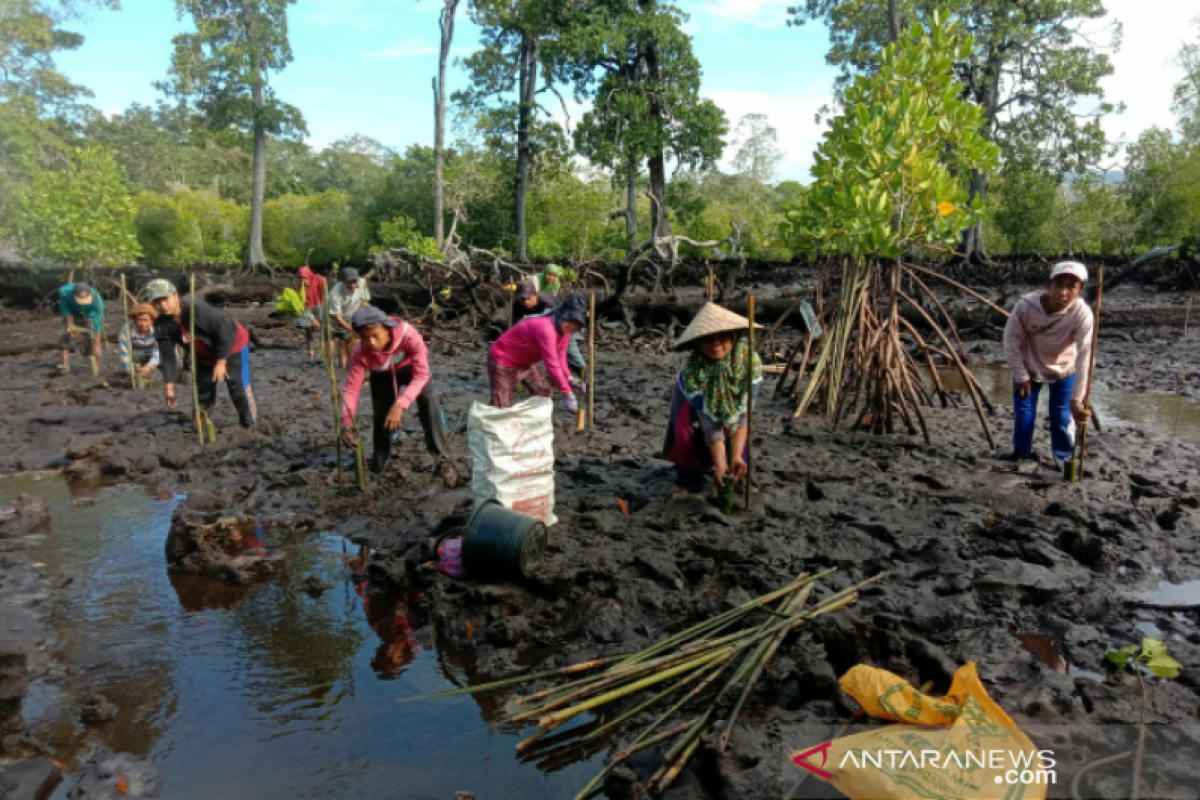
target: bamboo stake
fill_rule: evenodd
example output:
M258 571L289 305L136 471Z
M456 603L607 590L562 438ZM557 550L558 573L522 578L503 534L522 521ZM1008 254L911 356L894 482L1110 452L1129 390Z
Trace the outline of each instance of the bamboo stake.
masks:
M714 300L714 273L710 263L706 258L706 267L708 275L707 290L707 302L712 303Z
M1104 267L1101 266L1098 279L1098 289L1096 302L1088 378L1084 406L1087 410L1091 411L1091 399L1099 337L1104 279ZM1088 429L1088 423L1081 423L1078 479L1083 482L1085 475L1085 465Z
M190 356L193 402L193 410L199 443L202 447L205 443L205 433L199 401L197 374L195 320L196 286L194 273L192 273L190 280L191 313L190 322Z
M752 506L753 443L753 429L754 383L753 366L755 355L755 296L752 292L748 298L749 335L747 357L747 381L746 385L747 401L746 421L747 427L746 452L747 473L745 479L745 497L744 501L746 511L750 511Z
M582 737L582 741L594 740L631 718L636 716L666 697L684 688L691 683L723 667L719 664L709 671L698 670L678 683L654 695L642 703L608 722L595 730ZM612 760L618 760L615 755Z
M356 481L360 492L365 492L367 483L365 459L362 441L362 437L359 432L356 424L354 429L355 449L355 467Z
M587 373L587 429L594 429L594 401L596 389L595 378L595 334L598 323L595 311L595 292L591 291L589 295L589 318Z
M129 316L128 295L126 288L125 274L121 274L121 284L120 282L123 308L123 316L125 320L125 325L129 327L129 372L132 388L136 390L141 388L140 373L134 362L133 355L133 343L132 339L133 331L132 327L133 323ZM121 334L120 331L125 330L125 328L119 329L118 338Z
M331 386L331 394L337 463L337 478L339 491L344 491L344 470L342 446L341 414L336 374L337 347L330 328L329 293L327 288L325 301L322 311L322 341L324 345L324 357Z

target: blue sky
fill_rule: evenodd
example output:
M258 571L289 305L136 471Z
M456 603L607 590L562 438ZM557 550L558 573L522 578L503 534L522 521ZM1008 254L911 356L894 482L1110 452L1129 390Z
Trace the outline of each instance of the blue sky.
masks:
M309 127L311 145L319 147L358 132L401 150L413 143L432 144L432 78L436 69L438 0L298 0L288 17L295 61L272 81L281 98L301 108ZM834 71L823 62L829 39L823 26L786 27L788 0L681 0L691 17L687 27L704 70L703 92L724 108L733 127L745 113L765 113L777 131L785 157L778 178L807 180L812 153L821 135L813 115L829 100ZM95 93L94 104L107 113L119 112L135 102L152 105L158 96L152 83L165 77L171 50L170 39L188 24L177 19L172 0L124 0L121 12L93 12L71 27L86 36L81 49L58 57L63 71ZM1192 0L1152 0L1156 14L1145 14L1145 0L1107 0L1109 11L1124 24L1124 42L1115 59L1117 73L1105 85L1111 98L1127 103L1127 113L1106 123L1112 138L1132 138L1150 125L1171 125L1170 92L1180 73L1168 63L1186 36L1196 34L1187 21L1200 11ZM466 55L478 44L478 29L468 21L463 1L456 33L456 55ZM464 85L462 69L451 70L450 89ZM577 120L580 109L569 112Z

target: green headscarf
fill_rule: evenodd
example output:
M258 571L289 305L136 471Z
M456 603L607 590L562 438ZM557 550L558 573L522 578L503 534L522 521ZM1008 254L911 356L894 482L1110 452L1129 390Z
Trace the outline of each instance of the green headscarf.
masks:
M560 289L562 269L558 265L552 264L547 264L544 268L540 276L539 281L541 290L551 292L556 292Z
M746 412L748 396L745 390L747 374L747 355L750 351L747 338L739 337L731 352L718 362L706 357L698 345L687 360L680 374L680 385L686 397L693 403L702 398L702 411L713 420L727 426L734 424ZM757 354L752 355L753 385L762 383L761 360Z

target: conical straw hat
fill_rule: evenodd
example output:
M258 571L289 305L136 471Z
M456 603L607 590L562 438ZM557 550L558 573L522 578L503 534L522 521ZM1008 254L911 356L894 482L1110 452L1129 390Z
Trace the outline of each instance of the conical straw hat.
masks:
M750 324L748 319L732 312L712 302L707 302L700 310L675 344L675 349L681 349L694 342L713 334L748 330ZM755 324L755 328L762 329L761 325Z

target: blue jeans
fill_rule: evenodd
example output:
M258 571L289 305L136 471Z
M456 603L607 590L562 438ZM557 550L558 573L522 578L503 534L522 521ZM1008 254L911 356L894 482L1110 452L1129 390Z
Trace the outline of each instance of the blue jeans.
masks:
M1052 451L1055 458L1064 461L1073 455L1074 438L1071 429L1072 416L1070 407L1076 376L1072 375L1049 384L1049 415ZM1038 401L1043 384L1035 381L1029 396L1025 398L1020 397L1014 385L1014 454L1020 458L1032 458L1032 448Z

